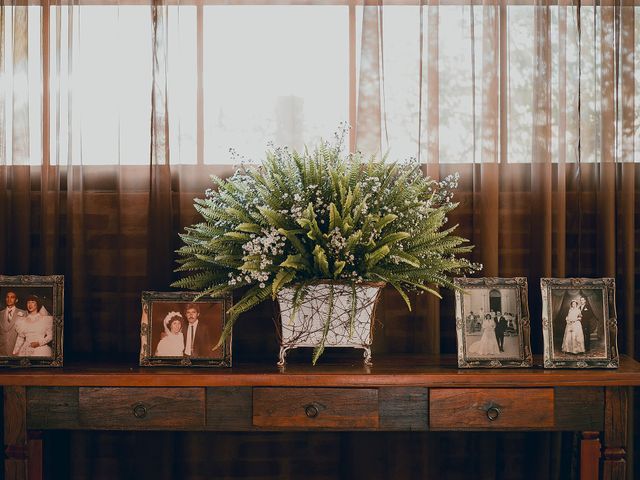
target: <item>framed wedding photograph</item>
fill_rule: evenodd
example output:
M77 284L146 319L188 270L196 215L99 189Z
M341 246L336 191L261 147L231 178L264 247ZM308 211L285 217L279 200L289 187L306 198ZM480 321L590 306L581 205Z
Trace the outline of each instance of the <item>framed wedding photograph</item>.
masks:
M0 275L0 298L2 303L0 307L0 367L61 367L63 363L63 341L64 275L42 276L25 275L13 276Z
M455 293L456 303L456 325L458 352L458 367L466 368L531 367L533 362L530 343L530 321L528 303L527 279L523 277L507 278L489 277L491 278L455 278L454 283L457 288Z
M227 321L227 312L232 304L230 296L213 297L202 297L196 300L198 293L188 292L156 292L144 291L142 295L141 339L140 366L231 367L231 335L218 347L214 349L222 333Z
M615 280L611 278L542 278L541 283L543 312L542 317L544 344L544 368L616 368L620 365L617 344L617 321L615 303Z

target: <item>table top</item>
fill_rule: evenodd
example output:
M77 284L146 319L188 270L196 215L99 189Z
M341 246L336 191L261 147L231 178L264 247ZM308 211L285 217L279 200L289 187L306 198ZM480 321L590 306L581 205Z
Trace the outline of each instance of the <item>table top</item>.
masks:
M141 367L114 363L69 363L63 368L34 367L23 369L0 369L0 385L29 386L110 387L226 387L259 386L286 387L367 387L396 386L429 387L532 387L629 386L640 386L640 363L626 356L621 356L619 369L544 369L539 365L532 368L468 369L457 369L455 356L393 356L376 358L374 366L366 367L359 360L313 366L308 363L289 364L283 369L265 363L235 365L231 368L216 368Z

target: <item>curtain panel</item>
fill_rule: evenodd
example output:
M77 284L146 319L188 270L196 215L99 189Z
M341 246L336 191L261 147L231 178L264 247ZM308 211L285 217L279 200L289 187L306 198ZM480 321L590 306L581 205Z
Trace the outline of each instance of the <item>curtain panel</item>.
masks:
M533 353L542 353L540 277L616 277L620 352L636 357L640 294L637 281L639 189L637 79L640 43L638 8L632 3L516 2L365 1L343 2L349 13L350 101L352 147L368 154L407 152L419 160L425 173L437 179L459 171L458 207L449 218L475 246L472 259L484 264L483 276L528 276ZM225 95L198 79L207 62L196 54L190 68L177 69L188 79L189 89L177 82L173 62L190 58L192 46L204 43L203 6L159 1L139 6L140 22L131 27L124 2L114 5L113 22L102 43L89 42L82 3L28 5L3 1L0 5L0 223L0 271L4 274L65 274L65 361L138 361L141 290L169 290L181 230L198 220L192 201L210 187L209 174L225 177L234 171L232 163L204 164L202 142L197 145L194 164L182 161L188 150L188 91L195 91L195 115L201 118L207 95ZM47 460L71 478L145 476L168 478L250 477L267 471L272 477L293 476L316 465L314 478L349 476L378 478L438 475L450 478L570 478L576 475L575 438L572 434L367 434L361 433L223 434L54 432ZM454 295L443 291L443 301L419 295L412 313L391 289L384 294L374 346L376 354L455 353ZM275 362L278 346L268 303L240 319L234 333L234 360ZM118 39L130 28L141 30L139 64L117 63L124 51L137 48ZM93 55L110 68L93 72L85 66ZM191 37L187 25L191 14L203 33ZM97 131L89 123L96 115L107 119ZM130 137L143 138L140 150L129 149ZM389 454L370 462L372 449L383 449ZM110 161L97 166L92 157L103 153ZM208 446L213 438L220 447L213 455ZM234 75L222 68L216 76ZM122 71L142 72L128 78ZM130 94L133 82L142 86Z

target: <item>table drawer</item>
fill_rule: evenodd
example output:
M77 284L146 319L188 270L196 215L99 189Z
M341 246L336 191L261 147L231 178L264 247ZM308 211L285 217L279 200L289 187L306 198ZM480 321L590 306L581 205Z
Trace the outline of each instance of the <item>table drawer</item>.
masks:
M270 428L315 428L340 430L345 429L373 429L379 427L378 396L378 389L342 388L253 388L253 425L257 427Z
M172 429L183 430L205 426L205 393L204 388L87 388L79 388L78 409L80 426L91 429L134 429L138 430L151 429Z
M460 389L430 389L429 408L430 428L434 430L490 430L513 429L539 429L552 428L554 424L554 389L548 388L501 389L499 388L475 389L458 388Z

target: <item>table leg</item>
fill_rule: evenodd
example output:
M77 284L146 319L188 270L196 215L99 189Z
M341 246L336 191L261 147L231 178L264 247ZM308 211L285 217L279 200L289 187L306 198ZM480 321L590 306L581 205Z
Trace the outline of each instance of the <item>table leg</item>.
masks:
M26 392L25 387L4 386L4 430L5 454L4 471L6 480L27 480L27 453L26 406Z
M607 387L605 390L605 424L603 454L603 476L604 480L620 480L626 478L627 422L627 402L628 388L624 387Z
M43 480L43 446L42 431L35 431L29 430L27 436L28 466L27 470L28 474L28 480Z
M599 467L601 451L601 446L599 436L599 432L592 432L588 431L582 433L580 445L580 480L598 480L599 476Z

